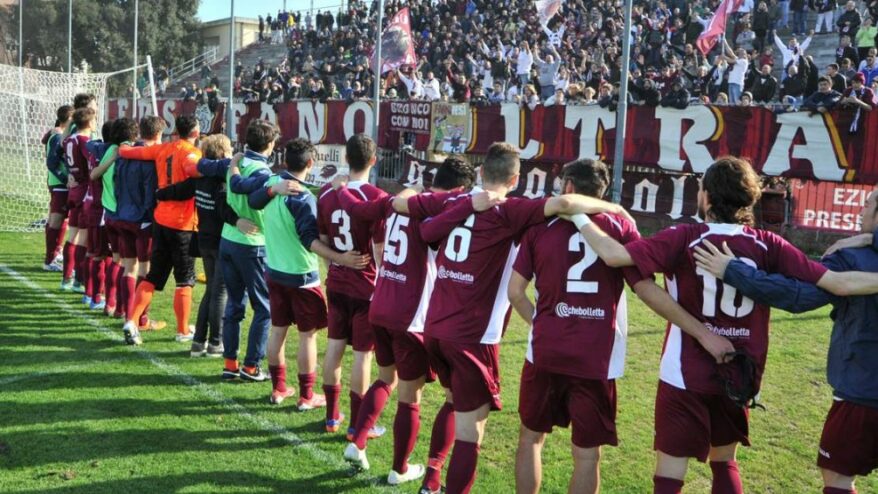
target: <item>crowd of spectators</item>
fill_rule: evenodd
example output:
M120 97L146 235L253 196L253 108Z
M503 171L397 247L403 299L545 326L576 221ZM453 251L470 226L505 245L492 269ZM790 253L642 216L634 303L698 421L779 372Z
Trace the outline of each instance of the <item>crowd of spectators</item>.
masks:
M683 108L696 102L724 105L766 105L787 110L825 111L841 104L857 110L874 108L878 76L875 48L878 31L872 21L878 14L878 0L859 6L853 1L838 5L835 0L745 0L728 24L726 34L705 57L696 47L696 41L719 5L719 0L636 0L632 15L629 104ZM622 65L621 42L624 32L622 6L611 0L566 0L558 14L543 26L531 0L390 0L385 3L385 24L400 8L409 7L417 63L382 74L378 81L383 98L441 100L479 104L513 102L533 108L537 105L595 104L614 109L618 103ZM377 22L377 3L353 0L344 11L297 12L260 16L260 43L286 44L289 54L280 64L269 66L261 60L253 67L235 66L234 96L247 100L274 103L296 99L359 99L372 97L375 83L370 61ZM816 35L839 41L835 62L818 68L809 48ZM220 93L208 66L202 74L203 88L187 88L183 97L207 99ZM813 30L806 25L809 10L817 15Z

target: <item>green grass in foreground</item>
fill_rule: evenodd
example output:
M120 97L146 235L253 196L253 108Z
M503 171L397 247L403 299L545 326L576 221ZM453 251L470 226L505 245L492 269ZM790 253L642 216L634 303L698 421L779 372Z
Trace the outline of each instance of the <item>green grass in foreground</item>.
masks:
M146 334L143 350L128 348L101 332L105 328L118 335L120 322L83 310L74 295L57 292L58 276L38 270L44 241L41 235L0 234L0 262L30 280L32 287L0 270L0 455L0 492L113 492L221 492L276 493L393 492L383 481L390 467L392 442L388 437L370 443L371 472L356 475L339 460L345 444L343 436L322 434L322 412L293 413L293 403L273 408L266 403L270 384L220 383L218 361L188 358L188 346L173 342L173 330ZM789 493L820 492L820 475L814 463L822 422L832 400L823 372L830 325L827 309L797 316L777 311L773 317L771 350L762 398L768 410L752 412L752 448L743 448L739 457L747 493ZM651 493L653 406L664 323L630 294L630 333L626 376L619 382L619 447L603 450L603 493ZM525 347L526 328L515 316L501 348L505 410L490 416L474 492L506 493L514 490L514 455L517 439L517 384ZM548 438L544 455L544 493L564 492L571 467L569 456L569 431L561 429ZM429 386L424 395L422 432L412 461L424 462L430 430L441 397L437 386ZM686 492L709 492L709 467L692 462ZM168 293L155 297L154 314L170 322L174 320ZM860 492L878 492L876 477L859 481ZM391 427L395 405L390 404L380 422ZM398 492L417 492L415 485L402 487ZM193 300L199 301L204 287L198 286ZM289 361L293 383L295 360ZM341 406L347 411L347 390Z

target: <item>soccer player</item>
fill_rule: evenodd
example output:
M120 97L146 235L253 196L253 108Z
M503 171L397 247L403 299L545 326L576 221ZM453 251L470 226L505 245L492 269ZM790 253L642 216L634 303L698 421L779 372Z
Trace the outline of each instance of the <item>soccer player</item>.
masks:
M623 374L627 333L627 308L623 278L649 306L677 323L706 338L719 338L686 312L649 277L642 276L635 268L615 269L604 264L591 249L572 223L556 218L530 228L523 237L509 285L509 299L518 313L531 327L520 389L519 414L522 422L516 462L516 485L518 493L537 493L541 487L541 454L546 435L554 425L565 427L573 423L572 444L574 467L568 492L597 493L600 481L599 467L602 444L616 445L616 380ZM561 175L562 193L575 193L597 198L603 197L610 180L609 170L603 162L585 159L566 164ZM635 226L624 218L612 215L599 215L591 218L622 244L640 239ZM532 278L537 292L536 308L527 296L526 289Z
M55 126L44 135L42 141L46 148L47 183L50 195L49 212L45 229L46 248L43 267L45 271L59 272L63 270L56 260L61 250L67 230L66 210L68 194L67 181L68 173L63 161L63 155L61 143L64 131L70 123L73 115L73 107L68 104L57 108Z
M307 140L299 138L289 141L285 147L285 171L268 179L266 186L250 195L250 205L258 209L264 209L262 221L266 240L266 279L268 288L272 324L268 344L268 362L273 388L269 402L279 404L296 393L286 386L285 342L289 326L295 322L299 333L299 340L297 356L299 391L298 410L303 411L326 406L325 395L313 393L317 367L317 331L327 326L327 304L320 284L318 255L336 263L355 269L362 269L369 265L369 257L350 252L338 253L320 241L317 225L317 200L303 184L314 163L315 149ZM289 181L296 185L297 192L287 193Z
M834 296L814 285L776 274L769 274L737 258L725 244L722 252L705 240L706 249L696 248L698 266L757 302L797 313L813 310L828 304L834 305L831 315L834 322L828 354L827 380L833 389L833 402L826 418L819 446L817 461L824 481L823 494L855 494L855 476L867 475L878 467L878 450L874 439L878 430L878 362L875 358L876 331L874 322L878 316L878 296L855 296L845 297ZM820 262L828 268L837 271L859 270L878 273L878 245L872 232L878 227L878 192L871 192L860 213L862 234L839 242Z
M351 442L343 455L364 470L370 466L365 452L369 430L374 426L399 378L399 401L394 423L394 444L393 465L387 482L394 485L423 477L425 466L408 464L408 460L417 440L420 424L420 393L427 379L433 380L423 342L424 319L435 279L435 250L422 239L420 222L394 210L391 196L365 202L344 187L344 180L337 180L333 182L343 207L354 221L374 222L384 220L386 224L383 258L369 312L369 319L375 335L375 355L379 368L379 376L364 396ZM461 158L447 158L437 170L431 188L434 193L457 196L470 189L475 181L475 169ZM461 208L461 216L447 218L449 231L473 212L472 208ZM495 203L485 201L480 210L486 209ZM436 423L441 427L446 425L440 416ZM470 196L463 196L468 203Z
M114 186L117 208L113 225L118 234L120 255L124 272L119 288L121 313L127 317L133 313L136 287L145 280L150 267L149 263L152 246L153 210L156 204L155 193L158 186L157 168L154 162L117 158L114 173ZM167 124L161 117L149 116L141 119L139 123L140 140L132 145L148 147L160 143L162 134ZM148 303L137 323L140 331L163 329L166 323L148 319L149 306Z
M114 121L108 119L102 126L100 139L92 139L87 144L89 176L88 181L88 190L83 203L83 216L88 238L85 263L88 274L83 302L93 310L102 310L106 308L106 302L103 297L106 286L106 277L105 260L110 254L109 244L104 226L104 210L102 204L103 185L99 175L94 173L112 141L111 136Z
M87 247L87 226L84 210L84 201L88 192L89 154L86 148L95 126L96 112L88 106L74 110L72 125L76 128L61 142L66 157L68 170L68 200L67 204L69 241L64 250L64 269L61 290L81 293L85 292L86 270L85 262ZM73 279L74 269L76 274L75 283Z
M425 330L425 342L432 365L443 385L451 389L455 419L455 440L447 478L447 492L456 494L469 492L475 479L480 446L489 411L501 409L499 382L499 343L508 321L509 307L507 289L518 241L528 227L545 221L546 217L564 214L608 212L627 215L621 207L583 196L565 195L556 198L536 200L511 198L497 207L470 216L441 241L437 262L437 278L427 314ZM503 197L516 188L519 179L520 163L517 150L508 143L495 143L490 147L481 171L484 188ZM432 217L444 207L442 199L427 195L418 195L406 201L394 201L394 208L415 218ZM456 213L453 208L432 219L440 222L443 216ZM438 239L422 230L425 240L431 242Z
M374 260L382 248L384 221L374 223L354 222L341 205L338 196L328 183L318 193L318 224L321 240L337 252L368 253L372 259L366 269L354 270L334 263L330 264L326 281L328 305L328 343L324 359L324 391L327 403L325 428L327 432L336 432L345 418L339 411L339 396L341 389L341 363L347 344L352 346L354 355L350 383L350 427L347 433L352 434L361 402L370 381L371 357L374 346L373 332L368 320L369 302L372 296L377 272ZM384 192L368 183L369 172L376 162L376 144L364 134L357 134L348 139L346 146L346 159L350 169L348 188L365 200L373 200L386 196ZM376 428L369 434L375 436L384 432Z
M197 222L193 199L179 201L159 201L154 210L153 247L150 259L150 268L145 280L136 288L133 312L126 315L127 320L123 327L126 343L134 345L143 344L137 322L151 301L155 290L162 291L173 269L176 286L173 305L177 324L177 341L189 342L192 338L189 329L189 319L191 308L192 288L195 282L194 261L188 250ZM145 147L119 146L119 156L126 159L154 161L159 188L177 183L197 174L196 167L202 153L194 144L199 135L199 125L194 116L182 115L176 118L175 126L179 139L172 142Z
M642 274L665 273L669 291L687 311L702 320L713 332L730 340L735 350L745 352L756 366L753 386L758 393L767 355L769 308L746 297L740 297L734 288L718 281L713 275L696 267L692 249L707 240L717 243L726 242L743 261L764 270L796 277L834 292L847 293L845 286L852 278L850 274L839 275L814 262L779 236L750 227L754 221L752 209L761 194L760 180L749 164L739 158L727 157L718 160L707 169L701 181L698 197L699 214L707 223L676 225L648 238L622 245L605 234L594 222L582 217L578 219L580 232L605 263L613 267L636 266ZM738 444L748 445L748 410L731 399L723 388L717 363L725 362L727 350L718 345L706 345L675 324L669 324L663 350L655 414L655 447L658 459L654 479L655 494L677 493L682 490L689 459L710 460L714 493L742 493L739 469L735 457Z
M123 268L121 264L121 231L118 227L117 216L118 204L116 199L115 184L115 165L118 158L118 145L125 143L131 144L136 141L138 133L138 125L135 120L128 118L120 118L113 122L109 140L110 144L100 161L99 165L91 171L90 176L91 182L99 182L101 186L101 196L100 203L104 208L103 229L112 254L112 262L108 264L106 271L106 306L105 313L118 318L122 317L124 310L124 297L118 296L123 282Z

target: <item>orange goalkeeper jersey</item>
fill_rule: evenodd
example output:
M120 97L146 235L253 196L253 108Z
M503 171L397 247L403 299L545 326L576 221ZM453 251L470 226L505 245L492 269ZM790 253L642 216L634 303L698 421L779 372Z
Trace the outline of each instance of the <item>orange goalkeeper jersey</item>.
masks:
M159 188L178 183L196 175L197 164L202 155L201 151L194 145L184 140L178 140L172 142L145 147L137 147L123 146L119 148L119 154L122 158L155 162ZM157 224L170 228L185 231L195 231L197 227L197 217L193 198L181 201L159 201L154 211L154 220Z

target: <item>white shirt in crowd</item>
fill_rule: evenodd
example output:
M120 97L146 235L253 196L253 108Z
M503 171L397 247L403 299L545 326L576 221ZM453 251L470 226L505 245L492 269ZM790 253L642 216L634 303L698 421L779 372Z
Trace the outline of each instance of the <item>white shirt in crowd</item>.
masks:
M517 62L516 75L529 74L532 68L534 61L533 55L529 52L522 49L519 52Z
M440 90L440 84L438 80L434 77L433 79L424 81L423 86L423 94L426 99L432 101L440 99L441 95Z

